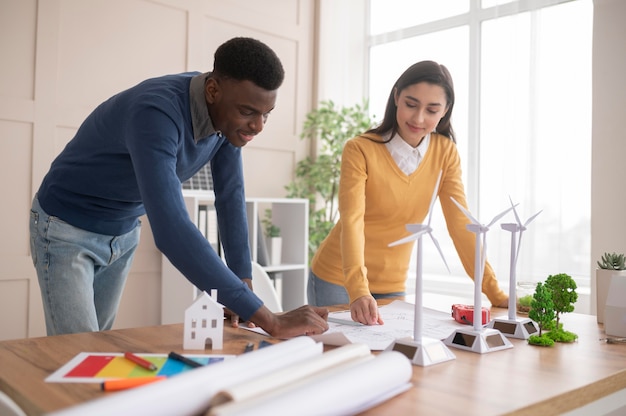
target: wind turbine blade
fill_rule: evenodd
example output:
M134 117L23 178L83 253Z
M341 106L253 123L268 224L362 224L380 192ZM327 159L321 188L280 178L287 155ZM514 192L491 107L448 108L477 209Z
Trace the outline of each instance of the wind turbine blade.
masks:
M439 244L437 240L431 232L428 233L437 249L448 271L448 273L452 273L451 272Z
M528 219L524 225L525 226L526 226L538 216L542 211L541 209L540 211L535 214Z
M388 244L388 247L396 246L417 240L420 236L426 232L428 230L424 230L420 232L413 234L409 236Z
M428 225L424 224L407 224L405 227L408 232L414 234L414 233L418 233L424 231L430 231L431 229Z
M501 218L510 211L514 209L518 204L515 205L507 209L494 217L491 222L487 225L487 229L488 228Z
M514 263L516 266L519 255L521 244L523 231L525 230L527 225L543 211L541 210L535 214L528 219L524 225L520 227L520 230L518 238L517 247L517 252L515 256Z
M513 210L516 220L517 224L521 226L522 224L520 219L515 208L513 208ZM512 207L516 207L512 200L510 196L509 195L509 199Z
M427 224L430 225L431 223L432 215L433 211L433 207L436 200L439 188L442 175L442 171L440 170L433 193L429 207Z
M480 224L480 222L472 216L470 212L466 209L452 197L450 197L451 199L468 218L475 224L481 225Z

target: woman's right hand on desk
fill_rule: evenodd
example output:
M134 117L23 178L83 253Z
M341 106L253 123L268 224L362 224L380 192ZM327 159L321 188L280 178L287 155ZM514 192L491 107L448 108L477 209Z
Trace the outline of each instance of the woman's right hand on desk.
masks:
M285 339L303 335L318 335L328 330L328 325L327 321L328 315L328 308L305 305L296 309L283 313L273 313L263 305L252 317L251 321L262 328L272 336L281 339Z
M384 323L379 313L377 302L372 296L362 296L350 304L351 318L355 321L367 325L374 325L376 324L383 325Z

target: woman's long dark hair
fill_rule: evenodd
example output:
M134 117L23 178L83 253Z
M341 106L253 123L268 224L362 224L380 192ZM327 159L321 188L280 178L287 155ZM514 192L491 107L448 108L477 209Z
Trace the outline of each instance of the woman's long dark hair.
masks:
M399 93L407 87L417 83L424 82L435 85L441 86L445 91L447 102L447 111L436 127L436 132L449 138L456 143L456 139L454 133L451 123L451 117L455 99L453 83L450 73L446 67L433 61L421 61L410 66L398 79L391 90L387 103L384 117L380 125L367 131L367 133L374 133L382 136L390 132L392 137L397 133L398 129L396 117L397 108L395 104L394 93Z

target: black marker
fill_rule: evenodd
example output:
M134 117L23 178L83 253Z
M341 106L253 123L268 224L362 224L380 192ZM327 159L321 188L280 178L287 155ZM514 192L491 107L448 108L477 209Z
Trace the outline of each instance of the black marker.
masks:
M183 363L193 368L201 367L204 365L194 360L190 359L175 352L170 352L168 356L170 358Z
M273 344L267 341L263 340L262 339L259 343L259 349L269 346L273 345Z

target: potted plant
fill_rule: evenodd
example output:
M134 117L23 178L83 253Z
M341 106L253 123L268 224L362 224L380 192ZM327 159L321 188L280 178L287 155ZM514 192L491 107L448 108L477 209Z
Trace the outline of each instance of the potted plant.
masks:
M368 113L368 106L367 102L349 107L337 107L331 100L320 102L319 107L308 113L306 117L300 139L317 140L317 154L306 158L297 163L294 180L286 188L288 197L309 199L309 261L320 244L328 234L338 218L337 199L342 151L346 141L364 132L373 126L373 122Z
M598 267L596 271L596 295L597 323L604 323L604 319L605 309L609 286L611 281L611 277L615 275L621 276L626 278L626 257L622 254L605 252L597 263Z
M527 315L530 310L534 292L536 286L536 282L527 281L517 282L516 297L516 309L518 313L522 314Z
M272 209L266 209L264 218L262 219L262 223L264 227L265 235L268 241L269 253L270 258L269 265L279 265L281 262L282 244L282 240L280 232L280 228L273 223L272 218Z

